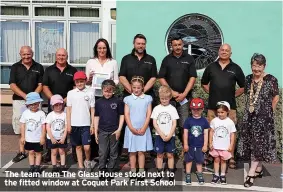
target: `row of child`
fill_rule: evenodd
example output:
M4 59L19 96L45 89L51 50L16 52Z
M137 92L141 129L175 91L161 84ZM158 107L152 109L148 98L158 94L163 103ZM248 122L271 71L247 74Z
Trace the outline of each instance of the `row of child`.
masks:
M105 80L102 84L102 89L103 97L95 101L94 93L93 89L86 87L86 74L80 71L74 74L74 80L76 88L68 92L66 105L67 107L66 114L64 111L64 99L59 95L53 95L50 102L53 111L46 116L44 112L40 110L40 103L42 100L37 92L28 93L26 101L27 109L23 113L20 120L21 124L21 142L25 143L25 148L29 153L30 172L40 172L42 146L45 142L45 138L47 135L47 144L51 150L52 155L51 160L53 167L53 171L59 171L65 168L66 157L65 156L65 148L67 148L67 134L69 133L72 146L76 146L76 151L78 162L78 168L89 170L93 167L93 163L90 159L90 135L95 134L96 141L99 146L99 169L104 170L113 171L117 162L118 156L118 143L125 119L127 125L125 129L124 144L124 148L128 149L131 171L136 172L136 165L138 160L138 171L143 173L145 166L145 151L155 150L157 154L156 165L158 171L161 172L163 168L163 156L165 152L167 155L169 172L174 170L175 133L177 122L179 116L175 107L170 104L172 97L172 90L167 86L161 86L159 92L160 104L152 110L152 97L143 93L144 81L142 77L134 76L131 81L132 95L128 96L124 98L124 103L114 96L115 84L112 80ZM195 98L191 100L190 105L192 116L187 118L184 124L183 139L184 159L186 163L186 175L185 180L186 184L191 184L191 169L193 160L196 164L197 170L196 174L199 184L204 184L204 178L202 172L202 165L204 161L204 154L209 148L209 152L214 158L214 171L212 183L216 183L227 184L225 175L226 167L226 162L231 156L230 152L234 144L234 140L236 130L233 121L227 116L231 106L225 101L218 102L217 107L217 112L218 116L209 123L202 115L204 104L203 100L199 98ZM156 135L154 146L153 145L151 132L148 125L152 117ZM60 157L61 169L58 168L56 158L59 151ZM83 150L85 154L85 160L83 163ZM137 178L137 180L144 180L144 178ZM156 180L163 179L159 176ZM221 175L219 173L221 163ZM168 179L173 181L173 177Z

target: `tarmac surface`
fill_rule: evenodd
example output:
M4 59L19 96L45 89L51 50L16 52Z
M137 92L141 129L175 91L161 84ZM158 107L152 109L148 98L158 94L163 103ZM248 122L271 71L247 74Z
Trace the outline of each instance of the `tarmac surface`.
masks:
M192 174L192 185L188 186L184 184L183 162L176 157L176 168L177 168L174 185L164 184L166 186L154 187L150 184L147 186L138 186L136 183L129 187L129 179L125 177L125 173L129 171L129 162L121 162L120 166L123 177L116 177L117 183L113 182L113 186L108 185L103 187L98 186L98 177L79 177L76 163L72 159L70 149L67 153L66 164L69 165L69 173L74 173L76 177L68 177L68 176L52 178L43 177L35 178L30 178L36 181L40 180L40 182L49 180L70 181L79 183L79 186L69 184L67 187L62 184L58 187L50 187L51 183L48 187L42 185L43 183L36 187L24 186L19 187L19 183L20 177L8 177L8 171L21 173L21 171L25 172L29 169L28 159L25 159L18 163L14 163L11 161L18 151L18 136L14 134L11 123L12 110L12 106L1 106L1 149L1 159L0 164L1 168L0 173L0 191L14 191L12 190L30 191L34 190L39 191L84 191L88 190L119 191L188 191L282 191L282 163L279 162L275 164L264 164L264 176L255 180L254 186L250 188L246 188L243 186L244 178L248 169L248 165L238 161L237 170L228 169L227 178L227 185L215 184L211 184L212 174L212 165L208 166L204 175L206 184L200 186L197 182L195 174ZM148 172L155 172L154 158L150 159L147 159L146 168L148 168ZM48 164L43 164L42 166L45 172L51 172L52 165ZM18 182L16 186L12 186L14 181ZM83 186L88 182L92 186ZM149 184L152 178L147 178ZM8 178L10 180L9 187L7 182ZM97 163L94 169L95 172L97 169ZM166 177L163 181L168 181ZM22 177L25 180L30 179ZM116 186L119 184L124 186ZM53 183L52 186L57 185ZM95 183L96 187L93 186ZM125 185L126 182L128 186Z

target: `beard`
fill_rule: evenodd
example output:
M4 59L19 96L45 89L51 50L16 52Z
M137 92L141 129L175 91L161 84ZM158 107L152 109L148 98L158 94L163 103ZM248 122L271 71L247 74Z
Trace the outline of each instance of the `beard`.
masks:
M144 53L144 50L140 49L135 49L135 51L137 54L141 54Z

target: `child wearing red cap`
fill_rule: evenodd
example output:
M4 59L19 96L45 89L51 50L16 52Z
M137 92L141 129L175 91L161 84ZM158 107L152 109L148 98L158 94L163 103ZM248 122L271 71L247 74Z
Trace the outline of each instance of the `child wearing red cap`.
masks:
M47 145L51 150L51 159L52 165L53 167L52 172L59 172L62 176L62 171L66 170L65 169L65 163L66 159L65 148L67 148L67 141L66 137L67 137L66 115L64 111L64 101L61 95L56 94L51 97L50 101L51 107L53 111L48 114L46 119L47 141ZM57 157L58 151L60 155L60 159L61 167L57 168Z
M95 100L94 91L90 88L86 88L86 79L87 79L86 75L83 71L79 71L74 74L74 79L76 88L68 92L67 97L67 129L69 133L72 133L70 137L72 146L76 146L76 150L79 170L84 168L88 171L90 171L94 164L90 160L90 150L91 136L94 132L94 112ZM83 154L82 146L84 147L85 157L85 162L83 163Z
M191 185L191 172L192 162L195 161L197 170L196 174L199 184L204 184L204 179L202 171L202 165L204 161L204 154L207 150L208 142L208 131L210 127L208 122L206 118L202 117L202 113L204 108L204 101L199 98L193 98L190 103L190 108L192 112L192 117L187 118L184 124L184 137L183 135L184 151L185 151L184 158L186 165L186 174L185 181L187 185Z

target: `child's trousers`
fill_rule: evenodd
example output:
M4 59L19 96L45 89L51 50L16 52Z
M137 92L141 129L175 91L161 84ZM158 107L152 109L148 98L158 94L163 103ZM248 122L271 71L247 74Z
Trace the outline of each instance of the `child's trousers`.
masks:
M113 170L114 169L118 159L118 142L116 139L116 134L112 135L113 132L107 132L100 130L99 131L98 137L99 153L99 169L102 170L107 168L109 170ZM109 158L108 164L107 162L108 156ZM106 166L107 163L107 167Z

